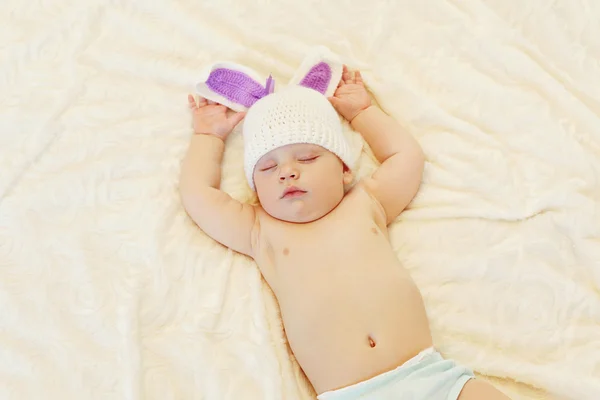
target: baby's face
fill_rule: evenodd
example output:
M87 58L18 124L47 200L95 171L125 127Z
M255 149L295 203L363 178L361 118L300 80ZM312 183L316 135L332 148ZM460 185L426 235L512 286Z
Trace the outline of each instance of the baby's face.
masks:
M272 216L283 221L302 223L314 221L326 215L338 205L344 196L344 185L352 182L352 174L336 155L319 146L310 144L292 144L275 149L263 156L256 165L253 176L258 197L264 210Z

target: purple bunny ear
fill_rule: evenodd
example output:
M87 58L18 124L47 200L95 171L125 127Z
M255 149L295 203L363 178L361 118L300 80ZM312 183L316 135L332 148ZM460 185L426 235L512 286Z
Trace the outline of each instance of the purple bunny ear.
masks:
M300 85L306 87L311 88L323 94L326 92L330 82L331 82L332 72L331 68L328 64L324 62L320 62L312 67L299 84Z
M343 65L339 59L327 48L323 46L317 47L305 58L300 67L290 82L290 84L298 85L313 89L328 97L333 95L341 78Z
M274 81L270 76L265 85L261 84L257 73L243 66L231 63L217 63L212 66L205 72L206 78L203 82L199 82L196 86L197 93L205 98L224 105L236 111L245 111L257 101L272 92L274 88Z

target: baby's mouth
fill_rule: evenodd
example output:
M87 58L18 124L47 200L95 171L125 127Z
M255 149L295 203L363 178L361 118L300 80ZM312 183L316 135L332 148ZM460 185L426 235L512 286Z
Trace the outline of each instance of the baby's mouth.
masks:
M301 189L294 187L290 187L286 189L285 189L281 198L283 199L300 197L307 193L307 192Z

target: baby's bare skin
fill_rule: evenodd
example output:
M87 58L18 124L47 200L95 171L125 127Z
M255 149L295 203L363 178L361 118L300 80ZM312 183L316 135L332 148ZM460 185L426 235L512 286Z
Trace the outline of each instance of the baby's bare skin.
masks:
M418 143L397 122L371 103L359 73L352 76L344 66L343 77L330 103L365 139L381 164L372 176L365 177L348 192L343 189L352 179L352 172L332 153L318 146L300 143L280 147L263 156L255 168L253 178L261 204L257 206L240 203L219 189L221 161L226 137L244 117L243 113L227 115L227 108L201 99L199 104L189 95L189 103L194 115L194 134L182 167L180 191L185 209L203 231L217 241L254 259L278 300L289 344L303 370L318 393L334 390L368 379L399 366L433 343L421 294L393 251L388 239L387 228L412 200L419 188L424 162L424 155ZM464 386L458 400L507 399L502 393L483 381L471 379ZM288 198L284 193L292 187L301 190Z
M361 186L357 184L331 213L313 223L297 224L276 220L263 211L257 213L257 224L254 257L264 276L278 299L288 341L300 365L318 393L340 388L372 377L398 366L432 344L427 318L420 293L392 250L388 240L385 216L380 208Z

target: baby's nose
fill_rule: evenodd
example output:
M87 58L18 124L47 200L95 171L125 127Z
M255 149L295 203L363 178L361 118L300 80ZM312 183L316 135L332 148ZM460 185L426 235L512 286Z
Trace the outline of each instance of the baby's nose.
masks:
M285 172L280 175L280 180L283 181L284 181L288 179L296 179L297 175L298 174L294 171L288 171L290 172Z
M280 172L280 176L279 177L280 181L285 181L291 179L297 179L299 175L299 171L292 165L285 165L281 168Z

